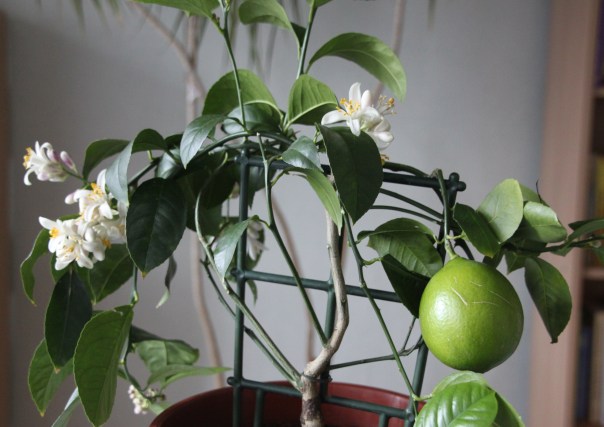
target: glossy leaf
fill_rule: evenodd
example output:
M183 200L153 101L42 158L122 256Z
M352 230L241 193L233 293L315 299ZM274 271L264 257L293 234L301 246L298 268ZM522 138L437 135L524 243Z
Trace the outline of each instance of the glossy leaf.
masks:
M377 233L372 233L369 238L368 246L377 251L381 258L390 255L408 271L426 277L431 277L442 268L442 261L432 241L422 231L403 231L381 232L383 227L387 227L387 224L381 226L376 229Z
M155 4L179 9L193 15L204 16L211 19L214 8L215 10L219 5L219 0L134 0L141 3Z
M245 129L241 124L243 118L240 107L237 107L228 114L228 118L224 121L223 128L224 132L228 134L233 134L246 131L253 132L278 132L281 119L281 113L276 110L272 107L266 104L260 103L245 104L243 110L244 110L246 123Z
M207 94L203 110L203 115L227 115L236 108L239 107L239 103L235 79L233 72L229 72L219 79L210 89ZM238 73L240 82L242 100L243 104L255 104L253 103L265 104L280 112L272 95L262 80L252 72L241 68Z
M89 296L84 285L74 271L64 274L55 286L45 315L45 335L48 352L55 367L62 367L72 358L82 329L92 316L92 307Z
M214 252L214 259L218 274L223 277L227 274L237 246L242 235L247 231L247 227L250 220L249 219L244 221L229 225L221 233L217 240Z
M51 427L67 427L70 419L73 412L77 407L81 405L81 401L78 393L78 389L76 388L70 397L63 411L55 421Z
M305 136L302 136L295 141L294 141L282 155L283 161L295 167L303 169L314 169L321 170L321 165L317 146L311 139Z
M103 312L93 317L84 328L77 346L74 358L74 369L75 381L79 391L80 399L87 417L94 426L99 426L105 423L110 416L116 392L117 380L120 358L127 340L133 314L131 307L121 307L114 310Z
M28 256L20 265L20 274L24 292L29 301L34 305L36 305L34 297L35 280L34 267L37 261L44 255L48 253L48 243L50 239L49 231L46 229L42 229L38 234L34 242L34 244Z
M553 343L557 342L558 336L565 328L569 321L572 307L572 302L568 284L560 272L551 264L541 259L535 258L530 258L525 261L525 278L526 284L532 299L549 334Z
M394 233L395 232L401 232L422 233L431 238L434 235L431 229L420 222L409 218L395 218L397 219L390 220L371 231L363 231L358 235L359 240L369 237L373 235Z
M110 191L116 199L124 202L128 202L128 168L132 154L136 152L158 149L167 150L167 146L165 141L159 133L151 129L145 129L138 133L134 140L127 144L114 161L107 169L106 176L106 184Z
M87 146L82 172L84 179L88 180L90 172L104 160L119 153L128 145L129 141L116 139L105 139L92 142L88 147Z
M31 396L41 416L43 416L49 404L65 378L73 372L73 365L71 361L64 366L59 370L56 369L48 353L45 339L37 347L35 351L29 367L28 378L28 385Z
M134 262L141 271L146 273L163 263L174 252L180 241L186 227L186 202L177 182L156 178L143 183L133 194L126 220L126 224L128 248Z
M496 394L487 385L476 382L465 382L451 384L434 394L420 412L415 423L415 427L451 427L455 426L474 427L491 426L496 418L498 408Z
M492 257L499 251L500 245L495 234L484 217L469 206L457 203L454 208L454 218L466 235L468 239L476 248L480 252L488 257Z
M180 147L180 157L183 164L186 167L191 160L198 152L208 137L213 134L216 127L218 125L224 121L225 117L221 115L210 114L200 116L187 125L184 132Z
M399 59L389 46L376 37L359 33L346 33L337 36L326 43L313 55L309 62L309 67L319 59L325 56L335 56L343 58L355 63L364 69L382 82L391 90L395 97L400 100L404 99L406 91L406 76L402 65Z
M528 239L546 243L550 243L562 241L566 238L567 234L566 230L559 221L555 212L549 207L540 203L530 201L525 203L523 211L523 219L515 235L521 237Z
M132 277L134 270L134 263L133 263L126 245L122 244L116 244L107 249L105 253L105 260L95 263L94 269L78 268L78 275L86 285L91 295L93 304L97 303L120 288L126 282Z
M348 128L330 128L320 125L320 130L327 149L327 153L337 189L344 207L354 222L359 219L370 209L377 197L383 180L383 172L379 152L375 143L368 135L362 133L357 137L352 134Z
M381 264L395 292L403 304L415 318L419 316L419 306L423 292L429 280L427 277L415 273L407 269L403 265L390 255L386 255L381 259Z
M507 268L507 272L508 274L519 269L524 268L524 266L527 256L522 255L515 252L505 251L504 257L505 257Z
M488 194L480 205L477 210L487 221L500 243L504 242L514 235L522 220L523 216L523 195L519 184L516 180L510 179L506 179L495 186Z
M483 375L472 371L458 371L446 376L433 388L432 394L436 394L440 393L448 387L456 384L469 383L476 383L488 386L488 384L485 379Z
M338 106L336 97L329 87L320 81L306 74L300 76L295 82L290 91L288 103L288 115L290 124L295 123L313 125L321 122L323 115L330 111L335 110Z
M153 372L153 373L148 380L148 384L160 383L162 387L166 387L172 383L183 378L195 376L209 376L228 371L228 368L214 367L202 367L187 365L168 365Z
M497 393L496 395L498 406L498 410L494 426L517 427L524 427L524 424L520 415L516 410L504 397Z
M324 208L333 222L334 222L339 230L342 226L342 214L338 196L334 189L332 184L322 171L315 169L294 169L298 172L307 180L320 200Z
M568 241L572 241L586 235L599 234L604 234L604 218L598 218L589 220L577 222L568 225L574 230L568 237Z
M168 266L164 278L164 285L165 289L160 301L156 304L156 308L161 307L168 300L170 296L170 292L171 284L173 280L176 275L177 269L177 264L174 256L170 256L168 260Z
M177 340L165 340L159 339L145 340L135 344L136 352L143 361L151 373L155 373L166 366L171 365L192 365L199 359L199 351L195 349L183 341Z
M281 4L276 0L245 0L239 8L239 16L242 24L265 23L269 23L293 32L293 29L286 12Z
M128 177L127 173L130 160L132 153L133 142L131 141L120 153L113 163L107 168L106 177L106 184L109 190L116 199L123 202L128 202Z

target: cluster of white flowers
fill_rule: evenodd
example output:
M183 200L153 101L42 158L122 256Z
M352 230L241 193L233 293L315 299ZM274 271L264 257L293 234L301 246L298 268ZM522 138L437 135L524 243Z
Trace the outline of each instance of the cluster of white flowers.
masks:
M128 394L134 406L134 413L138 415L143 415L147 414L147 410L150 406L151 400L153 400L159 396L159 391L153 388L149 388L142 393L133 386L131 384L128 389Z
M372 103L372 95L370 91L366 89L361 95L360 83L357 82L352 85L349 91L349 99L344 98L339 101L341 107L324 115L322 119L323 125L345 121L347 125L355 136L359 135L361 131L367 133L376 143L380 150L387 148L394 138L390 131L391 126L384 116L389 114L393 114L394 103L394 99L380 96L376 107Z
M39 221L42 226L49 230L50 236L48 247L49 251L56 254L55 269L60 270L75 261L78 266L91 269L94 263L105 259L105 250L115 243L121 243L125 241L125 223L127 208L125 203L117 201L106 188L105 179L106 170L102 170L99 174L96 182L90 184L90 188L79 189L67 196L65 200L67 204L79 203L79 217L72 219L54 221L40 216ZM50 168L53 161L49 157L46 166L40 164L40 170Z
M77 170L74 163L68 154L64 150L59 154L55 151L50 143L46 142L41 145L37 141L34 149L27 147L23 165L26 169L26 173L24 177L24 184L31 185L29 178L30 173L34 173L39 181L63 182L69 175L69 171L77 175Z

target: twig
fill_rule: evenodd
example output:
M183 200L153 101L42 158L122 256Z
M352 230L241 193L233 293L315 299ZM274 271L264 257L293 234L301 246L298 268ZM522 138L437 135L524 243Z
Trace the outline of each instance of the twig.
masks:
M187 72L187 73L195 76L192 81L199 98L205 98L206 92L202 82L198 75L194 65L191 62L184 45L174 37L174 34L152 13L144 6L135 2L128 3L136 10L143 15L156 30L169 41Z
M345 289L345 283L342 270L339 245L339 230L326 212L327 228L327 246L330 262L336 304L335 311L335 323L333 332L317 357L308 363L301 378L302 384L302 410L300 422L303 427L318 427L322 426L319 396L320 386L319 378L328 366L333 356L338 350L343 338L349 322L349 317L347 295Z

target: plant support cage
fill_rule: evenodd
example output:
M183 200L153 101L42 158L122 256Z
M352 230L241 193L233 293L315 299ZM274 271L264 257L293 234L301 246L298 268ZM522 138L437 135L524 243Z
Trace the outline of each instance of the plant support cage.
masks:
M267 394L280 394L288 396L300 396L299 391L287 386L253 380L244 375L244 339L246 335L253 339L263 351L267 351L257 337L252 329L246 326L245 314L238 308L234 309L235 324L235 336L233 374L228 380L233 389L233 426L238 427L242 425L242 409L245 399L255 395L253 427L264 426L263 407ZM407 407L391 407L354 399L335 396L327 393L331 370L337 368L393 358L393 356L371 359L365 359L329 367L322 377L321 398L323 403L351 408L376 414L379 419L378 427L387 427L391 419L402 419L407 427L413 427L416 414L413 400L409 399ZM446 179L440 180L435 176L417 176L401 168L391 167L392 171L384 171L383 182L405 187L410 186L434 190L443 204L443 209L451 209L456 200L457 192L465 190L465 183L460 181L458 174L453 173ZM269 273L246 268L246 255L247 235L243 233L239 243L236 261L236 267L231 273L236 280L236 291L243 302L246 297L246 283L250 281L296 287L296 280L290 276ZM240 184L239 221L248 220L248 192L250 171L251 167L264 168L265 164L261 157L249 157L244 149L238 159L240 166ZM335 298L331 279L319 280L301 278L301 284L304 288L325 292L327 301L323 328L328 336L334 329ZM345 285L348 296L400 303L400 299L395 292L364 288L356 285ZM420 338L419 344L412 349L417 355L412 380L413 391L418 395L421 391L428 353L427 347ZM276 161L270 163L270 168L283 169L291 166L283 162ZM442 221L438 234L438 241L443 242L446 226ZM438 243L438 251L444 261L445 249L443 243ZM330 173L329 166L323 166L324 172Z

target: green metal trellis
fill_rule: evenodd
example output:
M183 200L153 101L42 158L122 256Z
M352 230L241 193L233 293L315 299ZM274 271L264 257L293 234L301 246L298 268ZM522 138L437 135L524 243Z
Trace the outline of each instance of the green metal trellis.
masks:
M290 396L300 396L299 392L293 388L272 383L264 383L246 378L243 373L244 339L247 330L243 313L238 307L235 311L235 338L233 375L227 380L233 388L233 427L242 426L242 408L245 398L243 390L252 390L255 395L254 427L263 426L263 407L265 395L272 393ZM322 402L375 413L379 416L379 427L387 427L390 419L403 419L407 427L412 427L415 420L415 412L412 407L414 401L410 400L406 408L395 408L352 399L327 395L327 382L329 378L329 372L325 372L322 390ZM245 300L246 281L265 282L288 286L297 286L294 277L246 269L246 255L247 236L244 232L239 243L236 267L233 272L237 285L236 290L241 299ZM238 160L240 164L240 186L239 221L248 219L248 192L250 167L264 168L264 163L261 158L251 157L243 150ZM324 328L328 336L332 333L335 310L335 297L330 280L301 279L302 286L308 289L320 290L327 294L326 314ZM403 185L433 189L437 191L441 188L438 178L417 176L408 173L394 172L384 172L384 182ZM412 383L414 393L419 394L422 388L428 351L422 341L417 348L417 354ZM465 190L465 184L459 180L459 176L453 172L445 182L449 209L455 202L457 192ZM393 292L370 290L372 297L377 300L401 303L398 296ZM364 290L358 286L346 285L347 295L366 298ZM270 163L270 168L283 169L291 166L279 161ZM443 239L445 231L443 223L439 232L439 240ZM444 260L445 253L443 245L439 245L439 251ZM329 167L324 166L325 173L329 173Z

